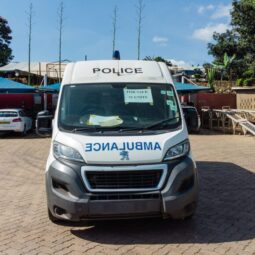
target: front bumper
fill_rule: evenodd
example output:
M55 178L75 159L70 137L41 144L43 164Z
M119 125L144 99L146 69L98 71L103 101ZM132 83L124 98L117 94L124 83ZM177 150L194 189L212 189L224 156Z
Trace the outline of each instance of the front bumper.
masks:
M173 161L167 163L168 174L165 180L164 184L160 190L141 192L127 192L95 193L88 191L82 178L81 171L82 164L73 164L69 162L62 162L55 160L51 165L46 173L46 184L48 207L51 212L55 217L72 221L79 221L84 219L131 218L160 216L158 217L184 218L192 214L195 209L198 196L198 179L196 167L192 159L187 157Z

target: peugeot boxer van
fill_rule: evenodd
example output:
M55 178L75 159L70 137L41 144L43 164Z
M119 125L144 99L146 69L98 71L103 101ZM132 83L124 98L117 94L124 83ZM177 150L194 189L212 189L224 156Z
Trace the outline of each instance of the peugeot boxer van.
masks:
M111 60L107 61L87 61L67 64L60 91L59 99L53 122L52 141L46 168L46 187L49 218L54 222L59 220L76 221L92 219L111 219L149 217L157 217L179 219L190 218L195 212L198 196L198 178L196 166L192 156L187 129L176 90L172 78L166 64L149 61L136 61Z

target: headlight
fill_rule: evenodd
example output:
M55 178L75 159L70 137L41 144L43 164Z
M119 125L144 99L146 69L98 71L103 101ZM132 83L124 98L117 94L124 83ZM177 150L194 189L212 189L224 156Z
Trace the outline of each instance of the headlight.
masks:
M57 142L54 142L53 145L53 153L56 159L57 158L61 158L74 161L84 162L83 158L82 157L78 151L68 146L66 146Z
M178 158L184 156L189 153L190 148L190 144L188 140L186 140L174 146L169 149L166 154L164 160L170 160Z

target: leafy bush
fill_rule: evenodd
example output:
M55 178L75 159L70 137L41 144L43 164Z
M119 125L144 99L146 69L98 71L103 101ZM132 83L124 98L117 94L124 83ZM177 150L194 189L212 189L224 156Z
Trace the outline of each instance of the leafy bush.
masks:
M201 79L201 75L197 73L195 75L194 73L194 78L197 79Z
M249 79L247 78L253 78L254 76L254 71L252 70L248 70L243 73L243 78Z
M216 73L214 68L208 68L207 70L207 74L208 84L210 88L214 91L215 91L214 85L215 81L215 73Z
M255 84L255 78L247 78L249 79L245 79L243 82L243 85L246 86L253 86L251 85Z
M238 78L236 82L237 86L241 86L239 87L243 86L244 79L243 78L239 78L239 80Z

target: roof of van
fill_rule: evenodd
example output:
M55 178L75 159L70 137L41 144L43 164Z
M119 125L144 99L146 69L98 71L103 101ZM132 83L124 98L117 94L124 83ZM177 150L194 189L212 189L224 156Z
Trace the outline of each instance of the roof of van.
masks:
M123 60L104 60L102 61L82 61L74 63L71 63L67 65L62 83L62 85L69 84L93 83L124 82L134 82L157 83L173 83L171 76L167 67L164 63L160 63L153 61L145 61Z

